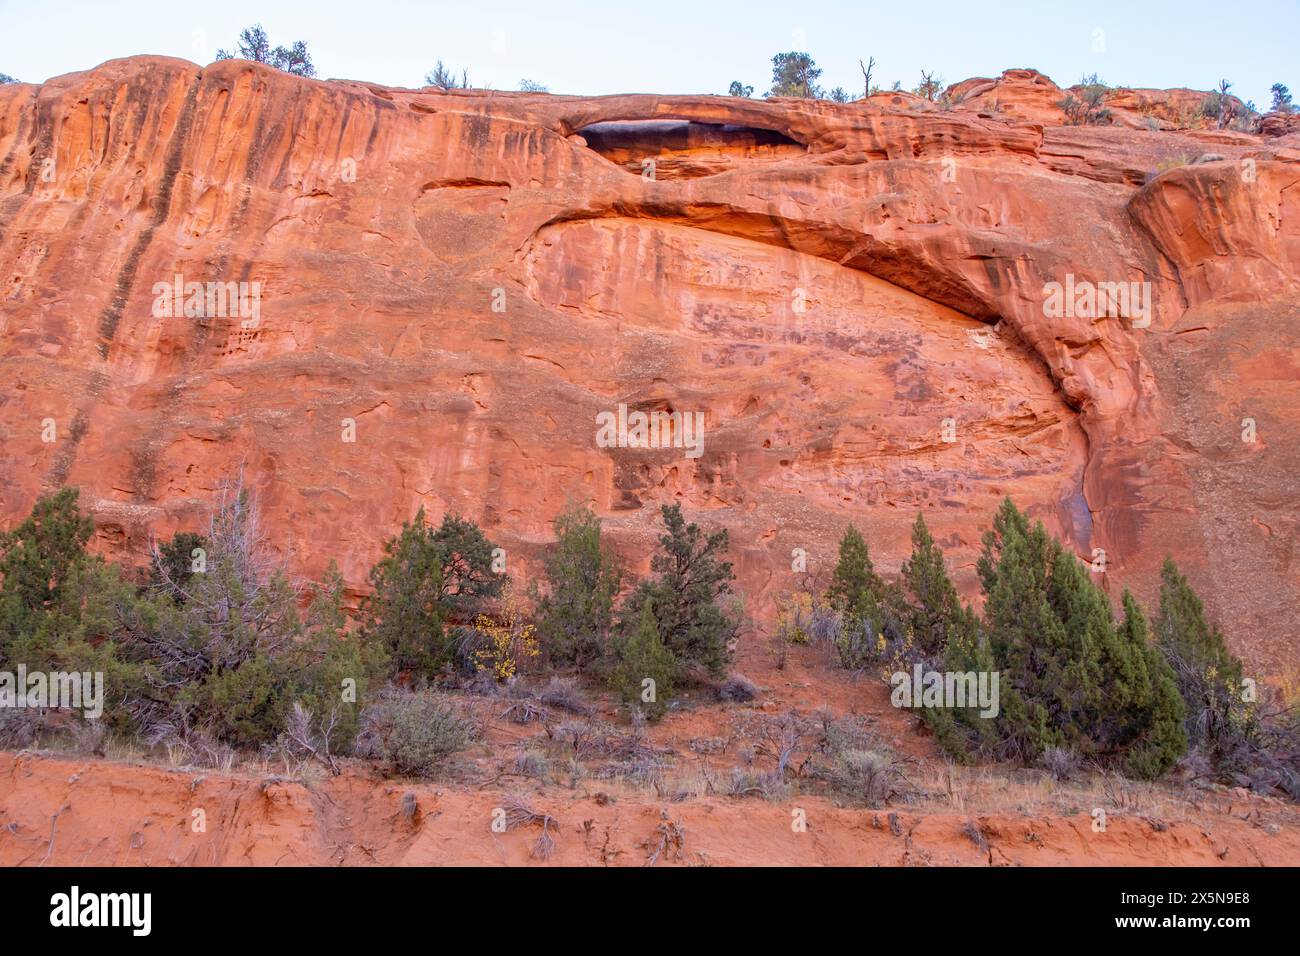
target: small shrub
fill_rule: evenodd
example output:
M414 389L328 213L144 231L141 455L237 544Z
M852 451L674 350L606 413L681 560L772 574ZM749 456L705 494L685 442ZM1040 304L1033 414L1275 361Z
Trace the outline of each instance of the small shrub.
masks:
M754 796L766 800L780 800L788 796L790 789L776 773L759 773L735 766L731 772L725 791L729 796L746 797Z
M1103 106L1109 89L1095 74L1085 76L1075 91L1068 94L1056 104L1065 112L1068 125L1103 125L1109 123L1112 113Z
M777 610L776 626L778 635L781 639L790 643L805 644L809 642L809 629L813 614L813 596L804 590L791 593L778 595L776 600Z
M1039 761L1041 765L1054 779L1061 781L1069 779L1079 770L1079 757L1071 750L1064 747L1050 746L1044 749Z
M540 655L535 626L526 620L523 610L507 588L503 596L503 607L495 615L481 614L475 619L473 630L478 645L472 656L479 673L489 673L499 682L510 681L521 667Z
M576 679L553 676L538 696L539 701L546 706L585 716L591 713L591 709L583 697Z
M902 758L858 723L848 718L823 723L820 750L824 757L815 764L814 773L835 790L855 801L874 807L883 806L906 792Z
M425 777L433 775L451 755L464 749L473 737L471 726L450 707L429 692L413 693L388 691L362 713L362 727L357 743L358 752L387 762L400 774Z
M46 729L44 711L32 709L0 707L0 749L9 750L20 750L29 748L38 743L42 732Z
M515 754L512 764L512 772L522 776L543 780L549 775L549 765L544 755L533 751L520 751Z
M558 830L558 822L548 814L536 810L521 797L512 797L505 806L507 830L522 826L537 826L541 831L530 852L531 856L544 861L550 858L554 850L555 842L551 833Z
M718 689L718 696L722 701L743 702L753 701L757 696L758 690L751 680L742 675L734 672L722 682Z
M425 77L426 84L444 89L470 89L467 70L462 70L461 75L457 78L455 71L445 66L443 62L439 59L432 70Z
M104 724L98 720L78 720L72 724L68 731L76 752L83 755L104 755L104 746L107 732Z

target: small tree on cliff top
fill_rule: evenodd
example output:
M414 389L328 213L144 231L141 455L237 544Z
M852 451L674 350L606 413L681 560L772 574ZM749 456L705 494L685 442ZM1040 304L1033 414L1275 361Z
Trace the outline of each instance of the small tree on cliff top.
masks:
M293 43L291 47L278 46L272 49L268 36L260 23L241 31L236 54L220 49L215 57L218 61L238 58L266 64L298 76L315 77L316 73L305 42L300 40Z
M816 82L822 73L809 54L801 52L788 52L775 55L772 59L772 87L767 96L783 97L820 98L823 93Z
M427 85L439 87L443 89L468 89L469 85L467 70L462 70L459 80L456 76L454 71L444 65L443 61L439 59L432 70L426 75L425 80Z

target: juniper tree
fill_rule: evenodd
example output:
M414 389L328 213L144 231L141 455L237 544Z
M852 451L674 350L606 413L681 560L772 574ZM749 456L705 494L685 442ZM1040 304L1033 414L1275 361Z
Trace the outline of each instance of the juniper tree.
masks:
M104 673L106 722L118 728L130 723L123 701L138 690L139 671L121 659L117 647L136 611L135 589L127 582L119 569L85 550L93 532L93 520L80 512L78 490L65 488L37 499L29 516L8 532L0 532L0 667L13 671L19 663L31 671L71 671Z
M150 586L166 593L178 604L186 600L190 583L196 573L202 573L206 566L207 540L203 535L195 532L178 531L170 539L155 547L150 568L149 579Z
M788 52L775 55L772 59L772 87L767 95L781 97L820 98L822 93L816 82L822 72L808 54L803 52Z
M1079 682L1097 666L1085 653L1080 660L1081 634L1070 635L1048 597L1053 567L1069 568L1058 561L1061 549L1038 522L1032 527L1008 497L995 516L993 529L983 535L983 549L976 568L985 593L985 625L993 660L1001 672L1001 713L999 720L1002 755L1029 760L1051 746L1080 745L1082 736L1068 718L1075 708L1091 703L1090 690ZM1062 581L1055 596L1058 606L1069 606L1068 584ZM1079 608L1078 615L1086 617L1087 609Z
M1294 111L1294 106L1292 101L1292 97L1287 86L1280 83L1274 83L1270 89L1272 97L1271 110L1275 112L1286 113L1290 113Z
M613 620L614 601L620 589L622 574L614 558L602 545L600 521L588 506L574 506L556 518L553 525L558 540L546 559L547 592L539 602L539 635L550 660L575 664L580 671L600 660L606 653L608 636Z
M878 605L885 591L884 581L875 573L866 541L856 527L850 525L842 536L839 546L839 555L827 596L830 605L842 615L847 626L849 622L859 622L869 617L875 619Z
M0 530L0 660L5 659L5 648L14 640L35 630L41 616L58 604L71 577L89 561L85 548L93 532L93 519L81 514L78 503L79 493L76 488L65 488L53 494L39 497L29 516L7 533Z
M731 592L731 583L735 577L730 563L722 558L728 547L728 531L722 530L707 534L695 523L686 523L679 503L661 508L665 531L659 538L660 550L652 557L651 568L656 577L639 585L628 598L621 616L623 630L636 626L646 602L652 602L659 634L681 667L699 665L715 676L722 675L729 657L728 644L738 631L739 623L735 616L720 604L720 599Z
M446 606L458 615L469 615L476 611L484 601L500 596L506 576L493 570L493 546L475 522L453 514L446 514L437 529L427 535L427 540L440 557L441 587ZM417 520L424 515L422 508Z
M1173 560L1167 557L1162 567L1159 607L1154 626L1158 646L1172 667L1186 708L1186 729L1189 742L1194 746L1207 746L1218 753L1228 746L1227 739L1249 721L1249 713L1242 700L1242 662L1230 652L1220 631L1207 622L1202 603Z
M674 691L678 664L672 652L661 638L657 622L653 598L642 601L636 623L616 644L617 662L612 672L611 685L623 702L634 708L638 708L652 720L662 716Z
M315 78L316 72L305 42L300 40L295 42L289 47L279 46L272 48L267 34L260 23L241 31L236 54L220 48L216 56L216 60L243 59L266 64L295 75Z
M982 713L977 703L965 707L925 708L919 713L935 734L936 743L951 757L962 762L981 750L990 747L997 739L997 716ZM946 636L942 659L943 670L961 674L991 675L996 668L978 616L969 605L958 605L946 623Z
M1188 741L1184 726L1185 706L1178 690L1174 672L1157 647L1149 641L1145 616L1133 596L1126 588L1122 598L1123 616L1116 633L1120 654L1119 661L1105 663L1115 674L1111 692L1115 695L1122 721L1118 736L1129 744L1124 766L1132 775L1148 779L1159 777L1174 766L1187 752Z
M942 552L933 540L922 515L919 511L912 530L912 555L902 566L900 575L910 600L910 622L914 641L923 653L933 654L942 652L947 643L950 629L956 621L960 608L957 592L947 574Z
M399 533L384 544L384 555L370 570L370 580L373 590L364 604L361 630L365 639L383 647L395 669L431 673L449 659L450 643L446 634L446 622L450 612L444 593L443 556L432 540L432 530L426 524L422 506L411 522L404 523Z
M1001 672L1002 710L998 726L1002 753L1025 759L1036 757L1050 746L1067 747L1079 755L1121 762L1133 773L1156 777L1171 767L1187 748L1178 723L1182 720L1170 670L1147 641L1145 622L1135 601L1125 595L1123 621L1117 626L1107 597L1091 579L1088 568L1037 522L1032 527L1008 498L999 509L992 531L985 534L977 569L986 595L985 622L993 663Z

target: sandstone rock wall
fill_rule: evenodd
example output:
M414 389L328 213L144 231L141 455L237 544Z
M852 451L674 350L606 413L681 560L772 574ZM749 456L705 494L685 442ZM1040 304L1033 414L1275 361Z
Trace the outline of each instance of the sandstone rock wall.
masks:
M1251 664L1275 672L1296 658L1298 634L1296 383L1300 362L1300 156L1292 135L1058 126L1056 85L1033 71L1011 71L948 112L885 93L863 103L637 95L595 98L385 88L361 82L305 80L236 59L207 66L139 56L45 83L0 87L0 527L18 520L43 490L74 483L97 518L100 548L139 561L152 537L201 523L217 480L240 467L258 492L276 546L299 573L317 575L335 559L357 598L382 542L418 507L469 514L509 551L512 574L529 577L554 515L571 499L592 500L628 561L643 570L656 540L658 504L681 500L690 518L725 526L752 612L767 617L772 593L791 586L790 550L807 549L810 571L828 573L843 526L856 521L886 572L907 557L909 524L922 509L969 594L980 534L1007 493L1088 557L1105 549L1110 593L1128 585L1150 600L1166 552L1178 558ZM703 451L598 447L595 416L618 408L704 413ZM156 284L183 281L260 283L259 315L159 315ZM1045 315L1045 284L1149 283L1146 315ZM1149 110L1154 91L1131 91L1134 106Z

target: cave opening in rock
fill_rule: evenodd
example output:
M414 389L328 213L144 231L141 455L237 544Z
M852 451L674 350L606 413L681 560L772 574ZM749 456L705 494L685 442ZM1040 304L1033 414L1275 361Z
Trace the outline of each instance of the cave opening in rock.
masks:
M660 180L697 178L721 173L744 166L776 162L806 154L806 147L777 130L732 124L718 124L684 120L632 120L594 123L580 130L579 134L589 148L633 174Z

